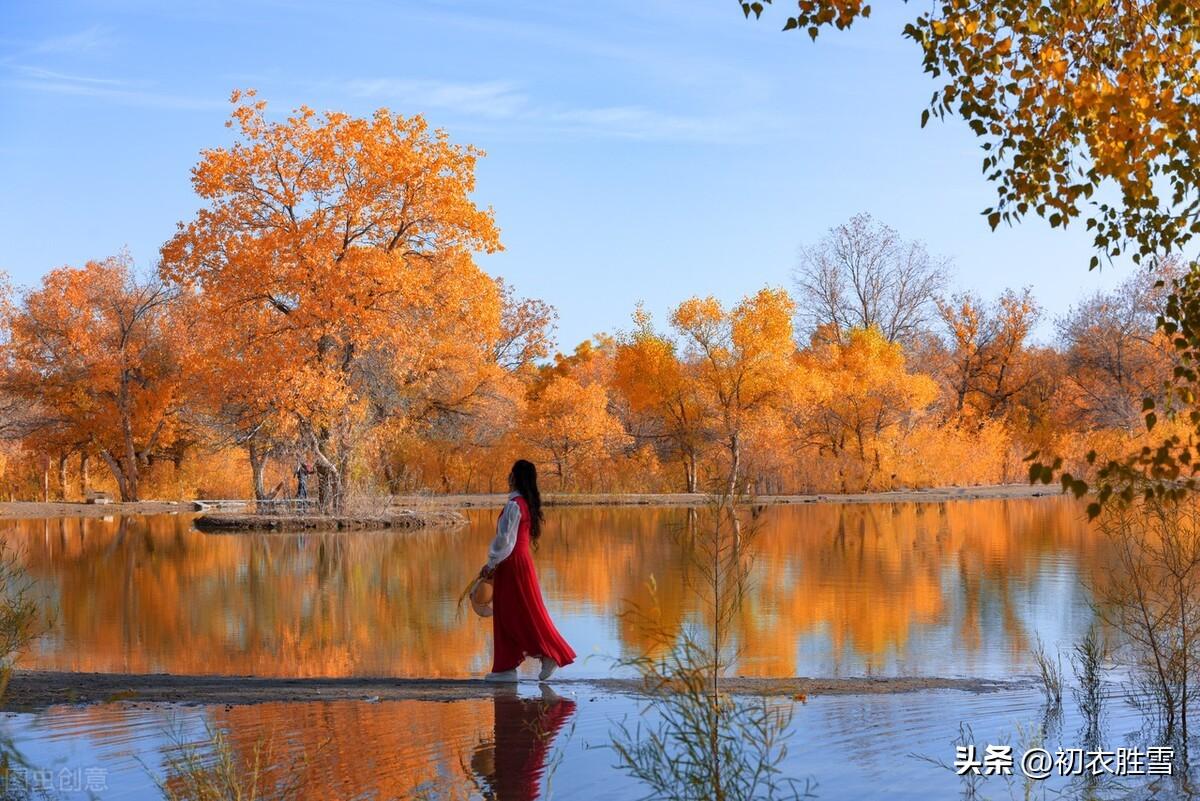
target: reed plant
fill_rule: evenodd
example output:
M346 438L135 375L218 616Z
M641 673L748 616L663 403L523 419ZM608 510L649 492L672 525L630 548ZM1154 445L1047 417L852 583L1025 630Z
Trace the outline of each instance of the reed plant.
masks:
M642 607L631 605L623 612L651 644L645 653L619 661L620 666L636 671L648 701L636 722L620 721L611 733L610 744L618 767L645 787L645 798L660 801L741 801L801 798L812 794L814 784L786 775L787 740L795 712L792 700L725 693L721 685L737 658L732 626L749 590L756 526L741 519L741 508L729 494L713 494L704 508L688 510L687 522L673 534L687 561L687 585L700 601L706 621L685 623L681 631L664 620L657 603L657 589L650 576L650 605Z

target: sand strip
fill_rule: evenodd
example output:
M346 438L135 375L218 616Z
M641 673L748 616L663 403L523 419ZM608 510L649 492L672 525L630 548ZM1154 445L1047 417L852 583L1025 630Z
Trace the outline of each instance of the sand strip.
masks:
M323 678L299 678L114 674L31 671L16 671L9 684L4 706L11 711L33 711L60 704L85 704L119 702L150 703L174 703L200 705L346 700L410 700L449 701L491 697L506 688L476 679ZM1017 689L1029 686L1029 680L1007 681L947 678L865 678L819 679L801 677L786 679L728 679L723 685L729 692L793 697L805 695L901 693L928 690L954 690L977 693ZM553 687L560 692L627 694L641 694L641 682L630 679L564 679L552 681ZM532 677L522 684L536 684Z

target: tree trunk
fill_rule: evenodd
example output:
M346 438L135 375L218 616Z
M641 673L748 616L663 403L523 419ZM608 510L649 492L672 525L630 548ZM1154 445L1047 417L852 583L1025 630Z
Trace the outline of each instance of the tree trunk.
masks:
M344 508L344 496L342 478L338 470L333 464L327 461L323 463L318 463L316 468L318 484L318 502L322 511L331 514L339 514Z
M741 529L736 504L736 497L740 467L740 432L735 432L730 436L729 447L731 460L730 471L727 489L727 499L734 537L734 547L737 551L741 546Z
M265 500L267 495L264 484L264 469L267 458L265 453L260 452L256 439L251 437L247 444L247 449L252 471L253 489L255 501Z
M59 454L57 466L59 494L61 500L67 500L68 489L67 486L67 462L69 454L63 452Z
M333 438L327 426L315 431L305 419L301 418L301 424L314 457L314 464L317 482L317 505L324 514L336 514L341 512L344 504L344 469L340 467L348 463L348 448L344 445L333 458L337 460L337 465L329 456Z
M685 474L685 482L686 492L691 493L695 493L697 488L697 475L696 456L694 450L688 450L684 452L683 461L683 466Z
M89 456L85 450L80 453L79 481L80 493L81 499L86 499L89 488L89 477L88 473L89 463Z
M42 483L42 498L43 502L49 502L49 478L50 458L48 454L43 456Z
M131 380L128 371L122 371L118 397L118 407L120 414L123 438L124 452L120 462L119 470L123 475L123 482L119 481L122 487L122 501L137 501L139 480L138 467L138 458L134 437L129 385ZM107 458L111 461L111 455Z
M559 480L559 491L565 492L567 488L568 475L565 463L566 459L565 455L555 457L555 464L556 470Z
M728 445L731 461L729 474L726 489L726 493L732 503L736 494L740 469L740 434L736 432L730 435Z
M106 463L118 485L118 489L120 497L123 502L137 501L135 492L130 485L129 478L125 471L121 462L114 457L107 449L101 449L100 454Z

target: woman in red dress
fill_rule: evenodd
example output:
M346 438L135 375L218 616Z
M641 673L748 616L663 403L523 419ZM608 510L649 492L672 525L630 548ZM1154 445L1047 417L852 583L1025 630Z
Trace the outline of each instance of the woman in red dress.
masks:
M480 575L493 580L493 624L494 658L492 670L486 678L490 681L517 682L517 668L527 656L540 659L539 681L547 681L555 670L574 661L575 653L554 626L545 607L532 558L532 552L540 536L543 519L535 466L525 459L514 462L508 478L510 490L508 501L498 520L496 535L489 549L488 560Z

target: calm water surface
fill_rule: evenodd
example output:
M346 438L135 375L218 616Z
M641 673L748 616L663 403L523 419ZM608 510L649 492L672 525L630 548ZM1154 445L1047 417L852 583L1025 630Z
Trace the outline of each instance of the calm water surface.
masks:
M60 670L286 675L471 676L487 671L491 627L455 603L484 558L495 512L472 512L470 526L457 532L225 535L197 533L189 516L5 522L0 531L14 545L58 620L54 632L38 642L25 665ZM735 672L753 676L913 675L1003 677L1031 672L1028 647L1036 635L1052 648L1074 643L1093 622L1088 588L1104 584L1107 560L1102 541L1082 523L1080 506L1066 499L766 508L758 519L753 586L735 633L742 653ZM155 781L180 743L204 741L213 730L228 732L234 748L248 758L265 742L272 772L298 781L304 798L636 799L642 789L616 771L609 745L614 723L643 714L639 701L579 684L560 684L561 697L527 683L493 698L445 702L348 700L323 703L198 707L109 704L0 716L0 732L39 770L93 771L98 798L158 798ZM1069 702L1064 716L1048 720L1034 689L979 695L949 691L812 699L796 708L785 772L815 781L819 799L925 799L957 796L960 780L912 754L950 761L960 721L971 722L977 743L1017 742L1044 725L1049 749L1082 745L1078 716ZM688 563L671 533L687 523L686 509L550 509L543 545L535 556L549 608L582 658L568 673L578 678L612 675L614 658L639 653L647 643L618 613L630 603L645 603L653 577L665 617L677 625L706 619L687 587ZM1104 746L1144 745L1137 718L1110 687ZM985 794L1022 796L992 781Z
M0 717L0 730L14 739L28 761L53 772L91 769L105 784L95 796L106 799L151 799L160 797L154 779L169 779L166 760L183 743L199 741L216 729L228 732L235 753L250 762L257 747L271 754L269 776L298 784L303 799L483 799L487 801L531 801L539 798L628 801L644 797L644 789L616 769L609 745L614 724L641 713L642 707L630 697L592 694L573 684L576 692L558 697L542 694L531 684L493 699L450 702L339 702L220 707L139 708L126 705L54 708L43 714ZM825 696L797 706L783 770L787 776L813 781L817 799L925 801L960 797L962 784L950 769L931 765L919 756L953 763L959 721L970 720L976 745L1009 743L1020 755L1030 742L1028 732L1045 731L1045 748L1082 747L1081 721L1069 701L1062 717L1046 722L1041 697L1033 690L979 695L951 691L869 696ZM1130 708L1113 696L1108 702L1103 748L1146 746ZM1026 798L1022 786L993 777L984 780L981 798ZM1055 798L1069 780L1054 777L1034 787L1036 798ZM1178 798L1170 784L1141 798ZM64 793L66 800L84 795Z
M56 630L37 643L24 665L59 670L315 676L377 675L461 677L482 674L490 664L490 623L457 608L457 600L485 557L495 512L478 511L463 531L208 535L194 530L190 515L6 521L0 531L18 550L57 618ZM1103 542L1083 524L1080 505L1063 498L929 504L819 505L766 508L759 518L753 587L736 632L741 655L735 672L751 676L810 676L913 675L1001 677L1031 671L1028 647L1035 634L1051 645L1074 642L1093 622L1087 587L1105 580ZM612 675L614 658L639 653L646 644L638 630L618 614L627 604L649 601L648 580L654 578L663 614L678 625L705 617L686 584L687 562L670 532L686 524L687 511L678 509L552 508L536 560L549 610L582 659L568 671L577 678Z

